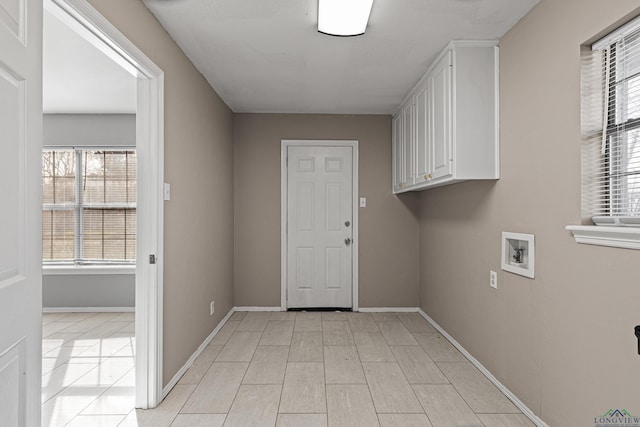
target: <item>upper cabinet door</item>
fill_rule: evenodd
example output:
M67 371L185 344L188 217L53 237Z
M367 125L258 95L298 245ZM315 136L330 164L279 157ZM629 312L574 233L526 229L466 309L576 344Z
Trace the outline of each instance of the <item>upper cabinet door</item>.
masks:
M402 174L403 167L402 144L402 133L403 129L402 120L402 114L393 117L392 124L392 160L393 190L395 194L401 190Z
M453 171L452 152L452 54L449 50L435 66L429 78L429 84L431 104L431 143L433 151L433 167L432 178L436 179L452 175Z
M431 179L432 167L432 158L429 135L430 129L429 117L430 113L430 103L428 85L428 79L425 79L423 83L419 86L415 96L416 104L416 131L415 144L416 166L414 180L416 184L426 182Z
M403 146L402 144L403 160L402 187L406 188L407 187L413 185L413 181L415 165L414 166L415 130L415 109L413 101L409 101L402 111L403 121Z

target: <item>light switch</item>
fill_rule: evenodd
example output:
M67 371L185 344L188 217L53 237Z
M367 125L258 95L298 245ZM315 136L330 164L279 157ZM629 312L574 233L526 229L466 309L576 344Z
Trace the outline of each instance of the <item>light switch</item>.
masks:
M361 197L359 201L359 206L362 208L366 207L366 199L365 197Z
M170 200L170 184L166 183L164 183L164 200L166 201Z

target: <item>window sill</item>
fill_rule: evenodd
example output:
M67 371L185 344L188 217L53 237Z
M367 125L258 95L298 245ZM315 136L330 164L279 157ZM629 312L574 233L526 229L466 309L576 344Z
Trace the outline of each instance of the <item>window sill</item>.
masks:
M565 227L566 230L571 231L577 243L631 249L640 249L640 227L616 226L584 226L570 225Z
M131 275L135 274L136 266L132 265L83 265L79 266L65 265L43 265L43 275L107 275L111 274L116 275Z

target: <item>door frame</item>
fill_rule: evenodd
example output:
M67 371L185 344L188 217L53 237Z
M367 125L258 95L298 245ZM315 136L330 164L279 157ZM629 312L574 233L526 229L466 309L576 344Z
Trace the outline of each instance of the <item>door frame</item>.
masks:
M288 252L287 234L288 196L287 152L289 147L352 147L352 209L353 215L352 220L353 226L352 231L353 235L352 240L352 307L353 311L358 311L359 307L358 298L358 283L359 237L358 233L359 227L359 204L358 181L359 171L358 167L359 161L358 140L290 140L282 139L281 144L281 311L287 311L287 276L288 268L287 264Z
M135 360L136 392L135 407L144 409L156 407L163 399L162 378L163 356L163 216L164 203L163 194L164 170L164 72L93 7L85 0L44 0L44 7L93 45L120 65L137 79L136 146L138 165L137 184L138 188L137 217L145 220L137 222L137 237L135 293L135 325L136 355ZM157 264L153 265L146 262L150 254L155 254Z

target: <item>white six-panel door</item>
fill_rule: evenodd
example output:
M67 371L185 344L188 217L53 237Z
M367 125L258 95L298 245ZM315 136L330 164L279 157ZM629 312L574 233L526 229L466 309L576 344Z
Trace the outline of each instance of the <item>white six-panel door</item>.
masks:
M353 147L319 146L288 146L287 151L287 308L324 307L352 307L353 248L353 182Z
M41 343L41 316L42 296L41 273L42 254L41 249L41 185L42 125L42 2L37 0L0 0L0 146L2 150L0 157L0 427L35 426L40 425Z

